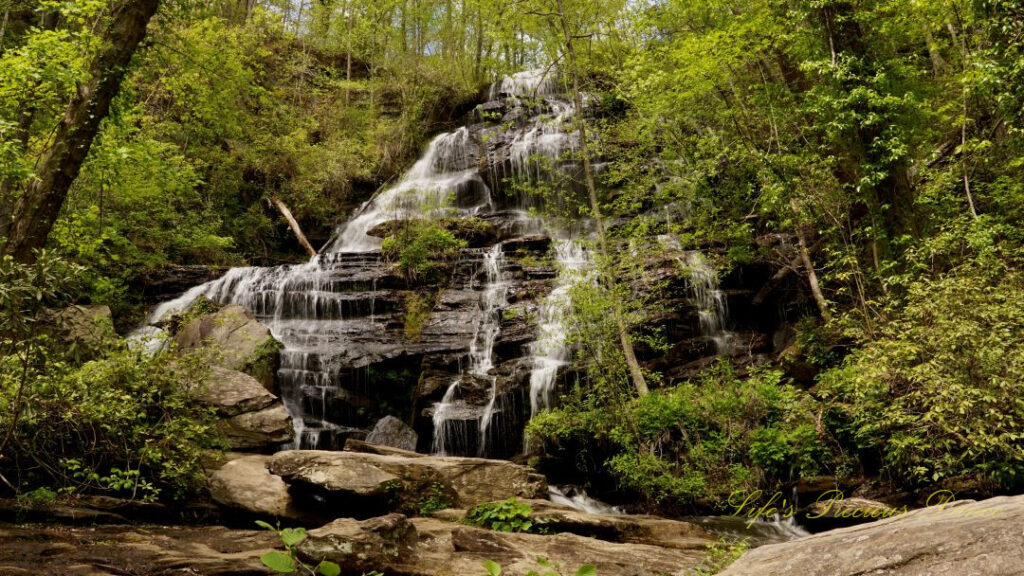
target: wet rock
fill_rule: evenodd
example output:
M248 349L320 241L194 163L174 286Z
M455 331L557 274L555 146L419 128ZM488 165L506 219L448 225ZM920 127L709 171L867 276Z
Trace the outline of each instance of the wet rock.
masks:
M258 517L298 519L304 517L296 507L290 494L287 485L282 478L271 473L266 467L270 456L252 455L232 460L226 463L210 476L209 487L211 498L220 505L232 509L243 511Z
M551 237L539 234L535 235L523 236L507 240L502 243L502 251L506 253L514 253L519 251L534 252L544 254L549 250L551 243Z
M228 267L199 265L179 265L169 264L157 269L146 273L142 279L141 284L144 288L146 302L159 302L178 296L194 286L220 278L228 271Z
M180 354L209 346L215 347L221 355L217 362L222 367L247 373L253 376L271 392L275 390L274 377L279 361L279 344L273 337L268 328L256 320L251 312L240 306L228 305L214 313L205 315L193 321L179 331L173 339Z
M689 549L671 549L639 544L622 544L605 542L572 534L543 535L499 532L429 518L412 518L393 514L363 521L340 519L310 532L310 536L299 548L302 555L310 559L324 558L342 565L343 571L356 573L378 570L389 574L425 576L482 573L484 561L491 560L502 566L503 573L515 575L538 569L537 558L544 556L570 574L584 564L594 564L600 576L636 576L654 574L684 575L704 557L706 547L700 543Z
M415 451L418 440L418 434L410 427L399 419L389 415L379 420L366 438L367 443L384 445L410 451Z
M978 502L962 501L945 506L921 509L866 524L826 532L784 543L760 547L747 552L734 564L719 574L723 576L765 576L781 574L800 574L806 576L848 576L870 574L885 574L891 576L918 576L948 574L999 576L1018 575L1024 563L1024 545L1019 520L1024 511L1024 496L994 498Z

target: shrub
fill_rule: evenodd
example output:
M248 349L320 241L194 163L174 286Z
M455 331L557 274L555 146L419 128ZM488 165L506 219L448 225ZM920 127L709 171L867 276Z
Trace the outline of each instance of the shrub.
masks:
M843 365L821 375L821 393L830 400L832 425L861 451L863 461L880 460L883 472L900 484L919 485L970 474L992 487L1012 488L1020 485L1024 474L1024 452L1021 448L1024 401L1019 392L1024 377L1024 306L1024 276L1019 271L994 269L962 269L939 278L913 283L901 308L892 310L891 320L881 327L877 338L849 356Z
M633 489L652 503L689 504L707 498L723 499L734 490L773 486L797 476L816 474L831 463L830 454L818 434L815 421L816 406L812 398L803 391L781 383L781 372L762 370L744 379L737 378L730 364L723 360L705 371L699 379L626 401L624 407L614 406L581 408L570 402L552 413L533 419L528 428L531 439L546 442L549 447L583 445L604 442L610 455L604 464L621 486Z
M152 500L168 490L171 496L183 496L202 487L204 475L200 464L203 449L218 446L213 410L196 404L194 397L204 385L208 369L201 358L173 359L165 354L152 359L140 352L123 349L109 352L106 357L75 368L63 367L37 377L23 392L23 415L13 423L5 416L4 425L14 429L10 463L5 463L5 474L20 480L23 485L54 483L78 490ZM0 388L6 396L11 388L8 377L0 376Z
M467 242L456 238L454 234L433 221L415 220L408 222L382 243L382 250L386 257L397 262L401 270L410 281L424 280L429 281L437 281L442 279L443 273L457 251L465 247Z
M467 513L466 520L471 524L488 528L492 530L507 532L523 532L538 531L539 526L531 517L533 511L532 507L513 498L504 501L487 503L475 506Z

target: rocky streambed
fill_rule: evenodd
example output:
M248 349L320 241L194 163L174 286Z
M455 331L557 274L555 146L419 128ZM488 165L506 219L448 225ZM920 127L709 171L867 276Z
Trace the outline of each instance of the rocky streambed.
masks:
M297 547L298 556L313 565L324 559L338 563L346 574L382 573L399 576L480 575L488 559L503 566L503 574L522 575L537 568L537 557L545 557L568 573L592 563L600 576L632 576L708 574L709 547L719 541L697 524L652 516L588 513L544 499L547 489L544 479L527 467L500 460L427 456L351 440L344 452L292 451L272 455L236 455L212 475L211 495L217 506L206 511L207 524L172 524L161 507L96 499L73 506L0 506L5 519L32 517L42 523L0 524L0 574L97 576L188 574L211 575L271 574L259 557L282 544L275 534L254 527L256 518L309 529L308 538ZM898 516L752 549L721 574L740 576L794 574L817 576L879 574L904 575L1016 575L1024 564L1024 531L1016 521L1024 511L1024 495L915 510ZM514 496L531 507L530 517L544 533L509 533L467 524L466 509L472 506Z

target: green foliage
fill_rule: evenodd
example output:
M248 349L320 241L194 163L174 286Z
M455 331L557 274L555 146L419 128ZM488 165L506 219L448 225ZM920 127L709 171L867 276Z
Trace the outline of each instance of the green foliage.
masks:
M630 488L652 502L670 505L691 504L699 500L723 498L735 490L766 486L774 487L792 478L820 473L832 462L830 453L815 429L815 403L806 393L780 382L781 373L766 370L744 379L736 378L729 363L723 361L702 375L699 380L652 392L649 396L628 400L625 406L582 406L568 403L556 410L531 421L527 431L533 441L543 443L551 449L605 442L614 448L605 465L623 487Z
M822 375L824 397L829 398L833 425L867 456L881 456L883 471L893 480L910 485L922 485L954 477L976 477L981 485L993 485L1004 490L1019 487L1024 476L1024 453L1021 449L1021 424L1024 420L1024 406L1017 386L1024 376L1024 307L1019 296L1024 290L1024 277L1016 270L964 267L935 279L910 285L907 297L873 339L848 357L843 365Z
M562 568L553 563L545 557L539 556L535 559L539 569L528 571L526 576L561 576L562 572ZM484 562L483 566L486 572L483 576L501 576L502 572L501 566L495 562L489 559ZM596 576L597 573L595 565L585 564L577 569L572 576Z
M466 520L471 524L488 528L492 530L507 532L538 532L542 527L540 522L532 517L533 510L531 506L514 498L503 501L480 504L474 507L467 513Z
M388 258L396 262L409 281L441 281L453 258L461 248L465 248L467 242L456 238L454 234L436 222L425 220L407 221L397 232L383 240L382 251Z
M741 557L751 547L746 539L731 541L721 539L708 545L708 550L704 559L699 566L691 571L692 576L711 576L722 571Z
M418 511L421 516L430 516L436 511L447 509L452 507L452 503L445 492L443 485L435 482L431 484L418 504Z
M299 574L313 576L339 576L341 572L340 566L334 562L323 560L314 567L307 565L299 558L297 549L300 544L308 538L308 532L303 528L280 528L263 521L256 521L257 525L277 534L280 538L285 551L269 551L261 556L261 562L275 573L286 574Z
M420 339L424 325L429 318L435 302L435 297L430 294L425 294L418 292L407 292L404 299L405 311L403 326L406 338L414 342Z
M49 307L65 305L75 287L78 268L44 251L32 265L20 265L7 258L0 261L0 377L0 446L6 457L0 465L2 475L21 489L50 485L152 500L159 495L182 496L204 486L200 459L203 449L217 446L213 411L194 402L195 395L202 391L208 371L202 358L150 357L112 342L101 345L91 361L82 364L74 346L62 334Z

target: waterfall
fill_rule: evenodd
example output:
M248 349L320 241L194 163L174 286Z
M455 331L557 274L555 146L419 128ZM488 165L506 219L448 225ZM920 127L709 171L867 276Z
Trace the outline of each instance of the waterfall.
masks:
M689 281L694 301L698 311L701 333L713 340L718 354L728 354L732 349L732 335L726 328L728 313L725 294L719 287L717 273L704 256L700 252L692 251L686 253L680 263L690 271Z
M572 240L561 240L556 247L556 256L559 267L555 287L540 305L538 313L538 337L530 346L532 365L530 376L530 394L531 418L543 410L548 409L552 406L552 395L559 369L567 364L569 351L566 345L566 318L571 304L569 292L574 285L583 278L582 271L589 261L589 256L580 243Z
M578 146L578 135L566 129L575 109L556 95L556 75L543 70L518 73L495 84L490 91L506 115L502 122L461 128L434 137L416 163L394 184L364 203L337 231L320 253L304 264L269 267L240 267L156 307L145 326L137 331L139 339L160 332L155 328L170 312L183 311L203 296L221 304L238 304L250 310L283 345L278 375L282 399L293 419L297 448L338 448L350 434L364 433L368 424L360 415L369 395L376 394L372 372L387 360L395 367L407 356L419 359L438 352L439 343L408 341L401 336L403 289L380 252L379 226L396 220L483 216L497 228L500 240L484 249L463 250L456 265L456 275L478 270L484 280L464 290L450 290L465 302L474 293L477 305L473 316L433 322L439 312L435 309L425 328L434 339L445 339L445 354L462 354L458 374L445 384L443 397L426 412L434 423L432 449L437 453L488 453L505 432L496 428L506 410L507 392L501 389L493 355L511 282L500 239L551 232L551 222L533 212L540 201L529 197L492 195L492 186L502 186L507 179L541 179L549 168L570 169L563 157ZM529 346L531 407L548 407L557 372L567 359L562 323L572 273L587 260L577 245L563 241L555 246L560 269L553 295L541 302L539 340ZM155 351L163 342L151 339L150 345Z
M679 266L688 272L688 283L693 303L697 310L701 334L714 342L717 354L730 354L733 349L733 334L727 329L728 311L726 295L720 288L717 273L706 257L699 251L688 251L675 259ZM670 235L660 235L657 240L664 248L679 251L681 247L677 239Z
M447 215L473 215L491 206L490 191L477 172L477 145L466 126L453 132L440 135L433 140L424 154L394 187L388 189L367 202L354 217L345 225L326 249L330 252L370 252L380 248L380 240L367 234L376 226L385 222L410 218L439 217ZM471 196L473 191L481 191L476 197L469 198L468 206L452 207L453 196L463 193Z
M490 389L488 402L479 416L477 426L479 438L477 451L482 456L487 454L488 431L496 411L498 393L496 376L492 374L494 345L500 331L500 310L507 305L506 295L509 283L503 271L505 258L500 243L493 246L484 257L485 281L480 303L480 319L469 347L469 375L479 380L489 382ZM447 454L456 446L461 446L464 452L468 442L459 445L457 439L465 440L465 434L461 433L466 424L467 411L463 404L460 410L459 401L455 399L460 384L457 379L448 389L443 399L434 406L433 422L434 426L433 451L438 454Z

